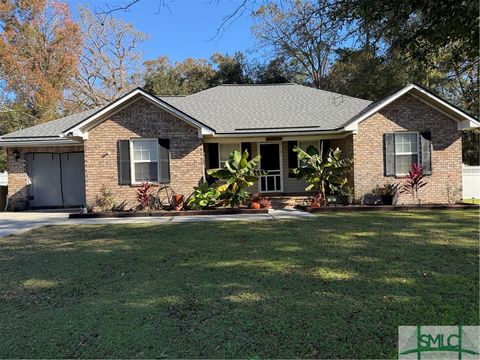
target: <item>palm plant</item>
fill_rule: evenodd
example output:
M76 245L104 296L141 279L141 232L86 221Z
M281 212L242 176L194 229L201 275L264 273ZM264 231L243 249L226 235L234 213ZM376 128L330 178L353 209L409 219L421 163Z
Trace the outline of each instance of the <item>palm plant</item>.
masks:
M324 156L322 150L319 151L313 147L309 147L306 152L298 147L294 147L293 151L296 152L302 166L290 170L295 175L297 179L304 179L309 184L304 190L309 191L314 190L314 194L312 203L317 202L321 206L326 205L326 194L327 186L331 193L341 193L348 181L346 175L353 162L350 158L341 158L341 150L338 148L334 149L329 149L328 153Z
M225 166L223 168L211 169L207 171L208 174L224 182L216 188L221 192L219 199L223 200L223 205L227 206L236 207L240 206L250 195L245 189L253 185L264 172L257 168L261 157L257 155L254 159L248 160L249 154L247 150L242 154L238 151L234 150L230 155L229 160L225 162Z

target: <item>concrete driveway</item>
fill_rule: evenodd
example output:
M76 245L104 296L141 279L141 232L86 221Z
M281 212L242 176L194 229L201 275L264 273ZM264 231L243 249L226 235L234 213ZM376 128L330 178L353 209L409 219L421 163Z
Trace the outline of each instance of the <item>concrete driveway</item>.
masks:
M110 224L141 223L164 223L171 222L176 223L195 222L218 221L250 221L275 220L299 218L309 217L313 215L308 213L286 208L281 210L272 210L267 214L247 214L225 215L182 216L172 217L168 216L162 217L122 218L81 219L68 219L69 211L44 211L4 212L0 212L0 237L27 231L46 225L67 225L90 224Z
M25 211L23 212L0 212L0 237L33 229L40 226L53 224L68 220L68 212L48 211Z

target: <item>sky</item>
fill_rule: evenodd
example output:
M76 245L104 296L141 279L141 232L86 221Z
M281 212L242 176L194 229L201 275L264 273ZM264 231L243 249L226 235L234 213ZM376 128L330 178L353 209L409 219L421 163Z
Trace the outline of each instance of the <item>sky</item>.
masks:
M215 36L225 16L232 14L243 0L164 0L165 6L161 6L161 0L141 0L126 11L117 11L113 15L133 24L135 28L150 35L150 39L143 43L144 59L149 60L165 55L173 61L181 61L188 57L199 58L208 58L215 52L227 53L231 55L236 51L251 53L254 46L255 40L251 32L252 19L248 10L235 21L219 36ZM87 6L96 12L112 7L126 4L129 0L119 1L97 0L68 0L74 16L78 21L77 5Z

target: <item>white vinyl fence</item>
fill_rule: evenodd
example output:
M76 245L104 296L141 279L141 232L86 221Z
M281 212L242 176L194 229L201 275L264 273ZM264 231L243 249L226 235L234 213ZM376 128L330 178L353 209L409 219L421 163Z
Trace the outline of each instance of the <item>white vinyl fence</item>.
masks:
M0 172L0 186L7 186L8 184L8 176L7 172Z
M480 166L469 166L463 165L462 173L463 181L463 199L469 199L473 198L480 199Z

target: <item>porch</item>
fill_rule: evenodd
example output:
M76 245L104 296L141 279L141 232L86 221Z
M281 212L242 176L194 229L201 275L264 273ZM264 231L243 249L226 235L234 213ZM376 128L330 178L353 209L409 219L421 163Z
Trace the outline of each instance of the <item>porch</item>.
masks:
M302 202L305 197L309 195L305 190L306 185L305 181L296 179L290 170L299 166L297 154L293 150L296 145L305 151L310 145L325 152L332 148L340 148L344 156L353 157L353 134L339 134L335 135L298 136L294 137L290 136L243 138L210 138L204 139L204 146L206 169L223 167L231 152L235 150L243 152L247 149L252 158L261 154L261 159L259 167L267 172L250 191L264 194L276 199L279 204L283 203L293 206ZM351 186L353 186L353 171L349 180Z

